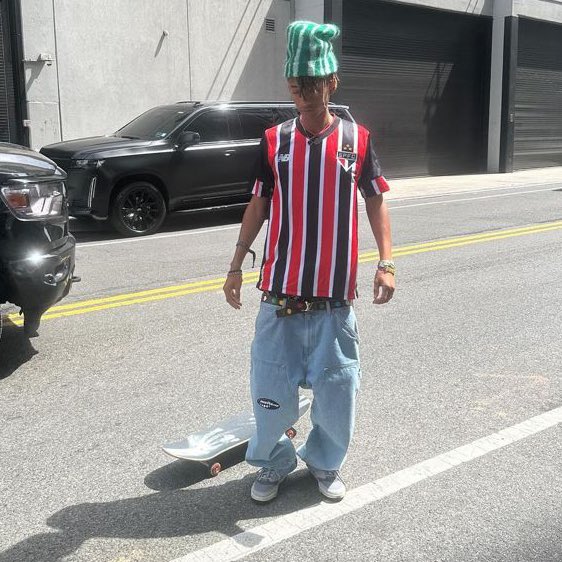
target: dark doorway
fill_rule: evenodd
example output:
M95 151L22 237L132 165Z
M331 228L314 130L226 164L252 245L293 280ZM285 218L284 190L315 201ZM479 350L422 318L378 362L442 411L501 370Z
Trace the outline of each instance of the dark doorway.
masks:
M19 16L16 12L17 4L11 0L0 0L0 142L8 142L24 144L24 136L22 107L25 103L23 95L18 95L18 88L21 82L20 67L22 58L19 47L21 39L16 28Z
M513 167L517 169L533 168L562 165L562 26L533 20L520 19L519 30L515 95L515 121Z
M336 101L348 104L357 121L367 126L373 133L385 174L395 177L473 173L484 172L486 168L491 30L491 18L409 6L381 1L347 0L343 4L343 40L341 72L342 82Z

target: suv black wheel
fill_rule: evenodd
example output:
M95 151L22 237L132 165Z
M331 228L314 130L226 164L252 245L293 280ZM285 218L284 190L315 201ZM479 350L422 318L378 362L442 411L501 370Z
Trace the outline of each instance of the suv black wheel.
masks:
M159 190L149 182L140 181L128 184L119 190L113 202L110 220L113 227L119 232L127 236L139 236L152 234L158 231L166 216L166 206L164 198Z

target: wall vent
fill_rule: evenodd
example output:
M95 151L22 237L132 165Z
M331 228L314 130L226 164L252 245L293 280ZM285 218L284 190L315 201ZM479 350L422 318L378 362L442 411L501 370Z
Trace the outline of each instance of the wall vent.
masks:
M274 33L275 31L275 19L266 18L265 21L265 28L266 32L269 32Z

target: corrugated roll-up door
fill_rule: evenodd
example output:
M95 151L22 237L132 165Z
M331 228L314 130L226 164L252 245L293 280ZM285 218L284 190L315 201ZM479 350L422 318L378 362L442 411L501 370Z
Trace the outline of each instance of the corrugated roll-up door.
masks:
M15 101L14 80L11 62L10 47L10 33L7 14L7 6L5 1L0 0L0 142L16 142L15 112Z
M491 25L491 18L448 12L371 0L346 0L343 4L343 41L341 63L341 83L337 101L349 104L354 118L372 131L383 169L388 176L408 176L484 172L487 147L487 134Z
M538 21L519 19L518 55L515 92L515 111L514 156L513 163L514 169L520 169L562 165L562 26Z

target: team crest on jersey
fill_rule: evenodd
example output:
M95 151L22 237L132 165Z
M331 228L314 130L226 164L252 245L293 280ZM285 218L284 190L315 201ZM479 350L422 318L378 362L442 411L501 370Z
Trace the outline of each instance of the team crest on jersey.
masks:
M290 154L286 153L287 154L279 154L277 160L278 158L278 162L288 162L290 159Z
M357 160L357 153L353 152L353 148L350 144L343 145L343 150L337 152L337 159L339 163L347 173L351 169Z

